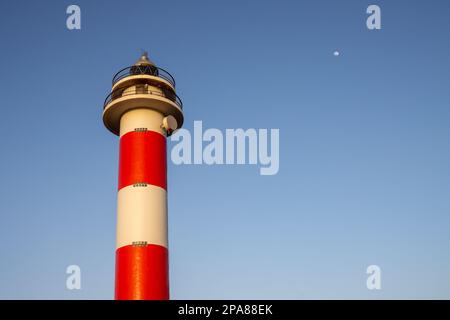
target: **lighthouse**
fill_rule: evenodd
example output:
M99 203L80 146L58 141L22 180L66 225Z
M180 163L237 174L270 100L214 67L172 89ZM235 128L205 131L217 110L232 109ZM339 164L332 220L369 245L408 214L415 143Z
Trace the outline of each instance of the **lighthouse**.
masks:
M117 207L115 291L115 300L160 300L169 299L168 250L167 170L166 155L166 138L183 125L182 103L175 91L175 80L168 72L152 63L145 51L134 65L120 70L113 78L111 92L105 100L103 110L103 123L108 130L120 138Z

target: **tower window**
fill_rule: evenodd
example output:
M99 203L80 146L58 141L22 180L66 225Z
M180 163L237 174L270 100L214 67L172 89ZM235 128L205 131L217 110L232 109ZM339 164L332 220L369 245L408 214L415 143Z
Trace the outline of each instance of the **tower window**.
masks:
M137 85L136 86L136 94L142 94L147 93L147 86L143 84L139 84Z

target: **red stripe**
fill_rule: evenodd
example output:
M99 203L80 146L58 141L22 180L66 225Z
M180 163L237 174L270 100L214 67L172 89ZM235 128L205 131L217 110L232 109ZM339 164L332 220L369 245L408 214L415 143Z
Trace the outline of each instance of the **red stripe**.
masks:
M138 183L147 183L167 189L166 174L166 139L162 134L152 131L131 131L122 136L120 139L119 174L119 190L124 187Z
M169 299L168 269L168 249L162 246L150 244L143 246L134 246L130 245L122 247L116 250L116 276L115 299L120 300L165 300Z

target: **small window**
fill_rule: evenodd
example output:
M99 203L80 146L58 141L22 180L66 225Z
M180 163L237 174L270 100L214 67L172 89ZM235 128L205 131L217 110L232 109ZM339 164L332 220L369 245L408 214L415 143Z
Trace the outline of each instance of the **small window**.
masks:
M136 94L142 94L146 93L147 90L146 85L142 84L138 84L137 86L136 84Z

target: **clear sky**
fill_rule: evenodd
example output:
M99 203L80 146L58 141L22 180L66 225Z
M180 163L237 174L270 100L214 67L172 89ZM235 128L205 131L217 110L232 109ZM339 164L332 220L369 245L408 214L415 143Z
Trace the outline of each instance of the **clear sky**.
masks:
M118 158L118 139L104 128L101 118L103 102L111 87L111 78L118 70L134 63L143 48L149 51L151 59L171 73L177 81L177 92L184 102L185 128L192 130L194 120L202 120L204 128L280 128L280 170L276 176L261 176L256 165L168 165L171 298L178 299L220 298L289 299L332 298L450 298L450 41L450 1L315 0L301 1L12 1L0 2L1 157L0 164L0 298L61 299L112 299L114 288L115 225ZM78 264L82 271L82 290L66 290L66 266ZM81 30L69 31L66 27L66 7L72 3L81 6ZM382 11L382 30L370 31L366 26L368 4L378 4ZM366 289L366 267L373 264L381 267L382 290Z

